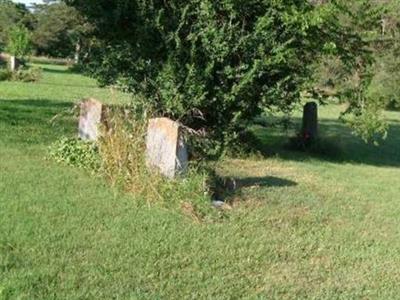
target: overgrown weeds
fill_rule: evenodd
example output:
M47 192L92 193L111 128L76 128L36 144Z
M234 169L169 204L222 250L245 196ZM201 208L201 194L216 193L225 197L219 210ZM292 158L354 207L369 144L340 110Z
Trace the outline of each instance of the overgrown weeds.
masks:
M0 69L0 81L10 81L31 82L35 82L39 81L42 77L42 69L36 67L32 67L30 68L22 68L17 70L13 72L6 68L2 69Z
M99 151L102 162L101 172L113 185L122 187L127 191L144 200L149 203L157 203L169 207L192 207L196 219L205 219L210 212L210 195L207 184L209 175L206 169L192 165L189 170L189 173L184 177L179 177L173 180L167 179L160 174L156 169L149 169L146 163L146 147L145 143L147 126L147 121L141 117L138 117L132 110L119 108L115 110L108 109L106 113L106 120L102 128L102 136L99 142Z
M91 171L96 172L100 170L101 162L98 150L98 146L94 143L90 142L87 142L73 138L62 138L51 146L49 150L49 156L59 163L63 163L68 165L85 169Z
M147 120L128 107L108 107L104 114L104 121L101 127L101 136L96 144L71 139L63 139L52 146L50 153L53 158L60 162L94 171L105 178L112 185L134 195L137 200L144 201L150 205L156 205L179 210L196 222L201 221L213 220L221 215L211 207L212 186L209 184L211 176L207 168L198 164L192 164L189 168L188 174L171 180L164 177L155 169L150 169L146 164L146 142Z

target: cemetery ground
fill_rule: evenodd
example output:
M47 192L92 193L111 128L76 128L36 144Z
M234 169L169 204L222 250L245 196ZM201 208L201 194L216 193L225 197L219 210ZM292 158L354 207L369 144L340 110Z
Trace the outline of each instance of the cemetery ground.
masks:
M391 125L388 139L379 147L367 145L353 136L337 119L341 107L333 106L321 108L321 134L342 150L338 155L321 157L291 152L281 147L288 137L281 131L257 127L253 128L267 154L263 157L226 160L220 163L220 173L237 178L240 188L234 195L233 209L227 212L225 218L212 222L195 222L184 214L179 206L174 208L155 203L148 205L112 187L102 179L76 168L60 165L46 158L48 146L61 137L76 134L76 122L66 113L53 125L49 122L53 116L72 107L74 101L90 96L104 100L111 99L110 90L97 88L93 80L68 72L64 67L46 65L43 79L37 83L0 82L0 299L239 299L396 299L400 292L400 112L387 112Z

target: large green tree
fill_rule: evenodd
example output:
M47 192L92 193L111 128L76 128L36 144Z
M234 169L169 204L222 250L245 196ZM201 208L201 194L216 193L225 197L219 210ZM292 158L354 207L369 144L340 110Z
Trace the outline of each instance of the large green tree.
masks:
M70 57L78 55L82 47L85 34L90 31L90 27L85 21L78 11L62 2L56 1L45 1L45 4L36 5L35 8L34 14L36 22L32 37L35 48L37 54L55 57Z
M283 111L289 111L299 102L304 91L312 89L312 76L316 60L325 54L335 55L343 64L347 73L355 69L365 69L370 62L365 42L351 28L340 23L337 16L343 8L332 1L325 5L300 0L223 0L219 1L207 0L154 0L150 1L128 0L65 0L90 19L95 28L98 47L92 51L89 63L92 72L103 84L120 84L129 91L143 95L156 114L172 117L193 128L206 130L214 140L228 142L237 135L243 126L265 108L277 108Z
M27 8L22 4L18 4L14 3L10 0L0 0L0 52L4 48L7 43L9 30L17 25L22 25L29 28L32 27L32 19L31 14Z

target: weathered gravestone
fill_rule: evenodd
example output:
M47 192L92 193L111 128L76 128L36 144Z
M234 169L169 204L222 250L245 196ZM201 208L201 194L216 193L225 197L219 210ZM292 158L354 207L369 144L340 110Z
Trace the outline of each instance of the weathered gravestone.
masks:
M92 141L96 141L98 137L99 133L99 126L102 122L103 110L103 104L95 99L89 98L80 103L80 107L79 130L79 137L83 140Z
M304 139L312 141L318 138L318 107L316 103L314 102L309 102L304 106L303 117L302 134Z
M9 62L10 70L13 72L17 70L20 66L20 61L14 56L10 56L9 58Z
M178 175L183 174L187 171L188 161L188 154L186 145L183 138L182 129L179 123L173 121L167 118L156 118L149 121L146 144L147 144L146 158L148 167L156 168L165 176L172 179Z

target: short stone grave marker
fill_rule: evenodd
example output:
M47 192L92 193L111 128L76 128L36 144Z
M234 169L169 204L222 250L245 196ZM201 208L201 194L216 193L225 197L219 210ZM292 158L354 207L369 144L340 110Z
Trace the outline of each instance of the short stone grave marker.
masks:
M10 70L13 72L17 70L20 66L20 61L14 56L10 56L9 59Z
M99 126L102 122L103 108L103 104L100 102L92 98L90 98L81 102L80 107L79 130L79 136L82 140L91 141L96 141L99 135Z
M183 136L182 129L179 123L173 121L167 118L156 118L149 121L146 144L146 158L148 167L156 168L165 176L172 179L178 175L184 174L187 170L188 164L188 154L187 147L184 141Z

